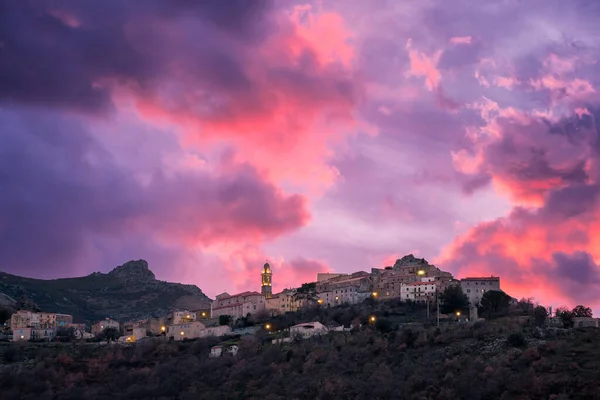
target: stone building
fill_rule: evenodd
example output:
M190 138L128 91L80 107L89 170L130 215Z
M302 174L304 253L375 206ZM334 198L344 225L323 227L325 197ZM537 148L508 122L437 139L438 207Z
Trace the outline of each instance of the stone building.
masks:
M397 298L414 300L410 294L413 293L413 283L415 291L415 297L419 296L418 288L426 286L429 293L429 285L415 285L426 282L433 282L435 285L434 292L442 293L449 285L455 284L456 282L452 275L429 263L423 258L419 259L410 254L397 260L393 266L388 266L382 269L374 268L372 270L374 290L378 299L386 299Z
M491 277L468 277L460 280L460 284L463 291L467 296L471 304L476 306L479 305L484 293L488 291L500 291L500 277L489 276Z
M230 295L227 293L223 293L217 296L215 300L211 303L211 317L216 318L222 315L228 315L234 318L240 318L263 311L266 309L266 298L260 293L247 291L234 295Z
M273 295L269 298L266 299L266 309L269 313L274 314L282 314L286 312L293 312L298 310L301 305L301 301L295 298L296 290L290 289L286 289L281 292Z
M104 320L99 321L92 325L91 330L92 335L96 336L108 328L113 328L119 331L120 331L120 324L118 321L108 318Z
M345 304L356 304L360 303L372 295L373 284L370 274L366 272L361 271L351 274L345 274L328 279L317 283L316 288L318 299L318 303L324 306L329 307Z

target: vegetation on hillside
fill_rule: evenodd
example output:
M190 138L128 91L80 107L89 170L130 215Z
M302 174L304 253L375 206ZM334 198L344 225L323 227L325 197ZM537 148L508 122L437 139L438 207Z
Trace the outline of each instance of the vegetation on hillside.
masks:
M597 329L540 328L547 315L546 310L525 300L507 308L502 295L490 294L492 301L483 308L494 319L467 324L450 320L437 328L434 317L422 303L366 300L363 304L330 308L313 307L275 317L254 315L244 320L246 324L263 326L257 334L250 336L201 339L181 342L169 342L162 338L153 338L130 345L100 346L92 343L10 344L0 345L0 400L25 399L174 399L380 399L397 398L421 400L468 399L598 399L600 391L597 371L600 366L600 335ZM277 344L272 344L290 325L316 320L330 326L340 324L355 327L349 332L335 332L308 340ZM210 347L219 344L239 343L240 351L237 356L226 355L216 359L209 357Z
M31 344L1 346L0 399L177 399L381 399L396 398L425 400L464 399L598 399L600 392L597 370L600 366L600 335L596 329L541 329L532 325L519 325L515 319L505 318L495 321L453 325L440 328L408 328L380 333L373 324L349 333L334 333L314 339L279 345L270 345L270 336L250 336L239 339L240 351L236 357L227 355L217 359L209 358L210 347L218 343L216 338L186 342L167 342L154 339L128 346L112 346L96 347L91 345L50 347Z

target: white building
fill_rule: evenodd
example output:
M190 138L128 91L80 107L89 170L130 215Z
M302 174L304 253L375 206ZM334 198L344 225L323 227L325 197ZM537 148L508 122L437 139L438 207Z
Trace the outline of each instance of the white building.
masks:
M266 310L266 297L257 292L253 291L253 292L248 291L231 296L227 293L223 293L217 296L215 300L211 304L211 315L213 318L217 318L222 315L228 315L234 318L240 318L245 317L249 314L255 314L255 313Z
M212 346L209 356L214 358L219 357L222 355L224 350L229 354L233 355L234 356L238 354L239 348L237 345L232 345L226 348L226 350L223 345Z
M489 276L491 277L469 277L461 279L460 283L463 291L468 298L470 303L475 306L479 305L484 293L488 291L500 291L500 277Z
M405 284L401 284L400 288L401 292L401 299L404 300L419 301L423 301L432 300L435 295L436 291L436 285L434 281L426 281L416 282Z
M299 337L303 339L307 339L316 336L328 333L328 329L324 325L319 322L309 322L311 323L306 323L295 325L290 328L290 337L294 338Z

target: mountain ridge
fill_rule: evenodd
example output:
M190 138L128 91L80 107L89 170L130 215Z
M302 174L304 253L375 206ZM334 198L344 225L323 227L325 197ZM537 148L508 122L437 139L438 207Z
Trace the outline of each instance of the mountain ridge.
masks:
M84 322L88 323L108 317L123 321L163 316L176 307L179 299L185 299L185 303L199 308L206 307L211 300L197 286L157 280L146 261L141 259L127 262L106 273L95 272L87 276L47 280L23 277L6 273L0 271L0 291L3 307L15 309L37 309L49 312L59 312L73 315L75 322Z

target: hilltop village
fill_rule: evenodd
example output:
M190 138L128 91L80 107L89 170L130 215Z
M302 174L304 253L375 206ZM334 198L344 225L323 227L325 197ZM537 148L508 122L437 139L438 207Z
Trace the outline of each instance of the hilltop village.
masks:
M13 341L49 341L63 338L76 339L118 341L130 343L152 336L164 336L170 340L179 341L199 338L214 337L255 332L257 327L255 323L244 324L250 319L260 322L272 317L311 307L327 308L345 305L357 305L367 301L380 302L394 300L426 306L428 316L436 310L437 321L448 318L448 310L453 318L466 321L478 319L478 310L486 293L502 293L499 276L454 278L451 273L443 271L425 260L409 254L396 261L394 265L381 268L373 268L370 273L362 271L347 274L339 273L318 273L315 282L304 284L298 288L284 290L278 293L271 292L275 275L269 263L265 263L260 271L260 291L249 291L235 294L221 293L213 300L196 309L183 309L171 310L166 316L132 321L117 321L109 316L88 326L74 321L72 315L50 312L39 312L23 309L16 311L5 324L9 334L5 336ZM297 334L306 337L324 332L331 328L314 321L290 327L290 336ZM440 298L451 289L464 297L464 304L440 311ZM513 304L518 300L505 296ZM269 331L271 326L267 324L262 327ZM341 326L334 329L342 330L350 328ZM592 324L598 325L598 321L593 319Z

